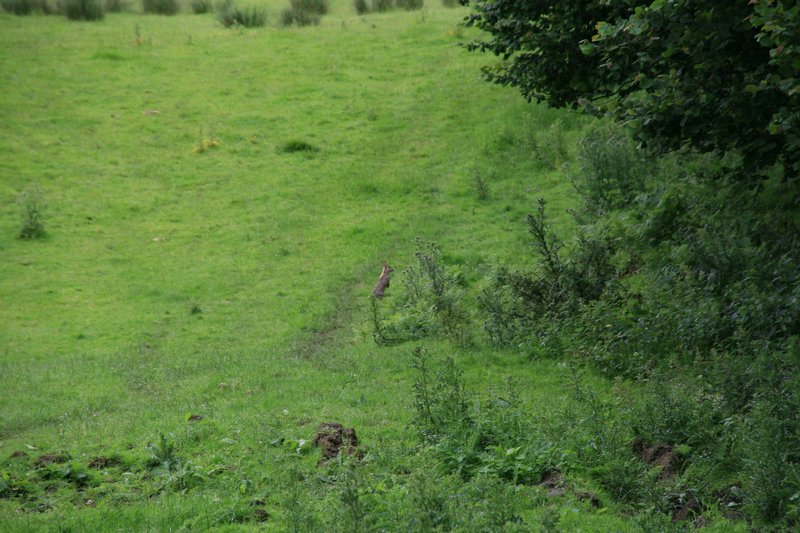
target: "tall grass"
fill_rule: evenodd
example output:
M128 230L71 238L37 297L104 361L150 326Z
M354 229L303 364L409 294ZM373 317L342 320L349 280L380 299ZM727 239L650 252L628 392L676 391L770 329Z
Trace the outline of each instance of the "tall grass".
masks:
M104 7L99 0L64 0L64 12L66 17L73 20L80 20L95 21L102 20L105 16L105 11Z
M238 26L250 28L266 26L268 15L266 9L262 6L251 5L243 7L236 5L235 0L225 0L217 6L217 18L224 27L233 27Z
M144 12L148 13L166 15L173 15L178 13L179 9L179 5L177 0L142 0L142 7Z
M320 23L322 16L328 13L329 7L327 0L290 0L290 7L283 11L281 15L281 24L285 26L294 25L301 26L316 25Z

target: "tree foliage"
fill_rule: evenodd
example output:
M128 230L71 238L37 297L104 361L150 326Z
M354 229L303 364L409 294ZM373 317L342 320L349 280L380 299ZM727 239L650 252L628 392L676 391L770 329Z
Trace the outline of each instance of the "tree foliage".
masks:
M643 144L662 153L687 146L702 151L734 152L741 157L743 171L761 172L780 162L790 178L800 169L800 140L798 136L800 105L800 10L794 1L764 0L721 2L710 0L558 0L464 0L475 8L466 23L491 33L490 37L468 43L468 49L494 53L503 60L483 70L492 82L518 87L526 98L545 102L557 107L580 107L594 114L612 116L616 121L632 126Z

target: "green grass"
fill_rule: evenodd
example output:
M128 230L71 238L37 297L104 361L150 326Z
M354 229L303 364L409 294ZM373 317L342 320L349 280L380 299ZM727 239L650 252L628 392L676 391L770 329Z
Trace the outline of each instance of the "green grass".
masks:
M26 480L27 496L0 499L0 530L203 529L228 525L256 529L253 500L264 500L268 530L285 530L303 518L290 514L300 498L312 498L320 517L335 507L337 492L323 481L316 451L295 456L292 443L311 439L319 422L336 421L355 428L377 471L413 461L411 345L376 348L368 322L368 296L385 259L399 272L411 263L415 236L438 242L448 263L467 271L468 291L476 292L495 264L531 264L523 222L539 196L545 197L560 232L568 233L572 223L565 211L575 202L561 165L573 155L584 119L526 104L513 90L501 90L480 80L479 67L485 60L457 47L464 10L432 4L423 11L356 16L350 1L339 1L315 28L224 29L209 15L164 17L110 13L102 23L80 24L61 18L0 16L0 60L0 193L4 206L0 212L0 460L11 479ZM568 402L569 370L551 361L530 362L512 352L494 352L483 344L463 351L433 340L427 343L435 354L454 354L469 387L481 394L515 376L523 403L533 412L555 415ZM638 530L628 518L581 507L532 503L524 515L531 525L554 518L593 530ZM43 191L45 238L31 241L17 239L22 215L15 199L34 183ZM167 434L187 469L199 468L200 482L148 465L148 444ZM34 461L42 454L64 452L90 479L83 487L59 464L46 474ZM86 467L96 457L119 456L121 463L100 470ZM613 396L611 383L586 377L600 395ZM297 469L306 479L299 497L290 474ZM474 191L476 171L485 179L486 198ZM283 3L269 2L270 13L278 13ZM5 460L18 450L28 457Z

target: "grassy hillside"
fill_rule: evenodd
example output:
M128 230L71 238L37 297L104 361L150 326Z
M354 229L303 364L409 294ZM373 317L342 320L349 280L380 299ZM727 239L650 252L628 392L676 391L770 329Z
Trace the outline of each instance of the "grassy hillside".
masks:
M100 23L71 22L61 17L0 15L0 194L4 202L0 217L0 471L0 530L163 530L220 528L265 530L470 529L503 505L514 511L490 523L512 530L648 530L670 518L618 513L621 505L580 472L569 478L570 493L552 496L537 481L515 484L488 477L473 481L434 475L436 459L423 452L414 427L412 343L381 347L372 340L369 294L385 260L399 273L414 263L415 237L438 243L445 267L459 273L463 293L477 295L497 264L531 264L523 218L543 196L556 231L566 234L574 223L565 211L577 202L566 178L585 119L527 104L513 91L495 88L479 79L483 58L468 55L456 44L468 35L458 24L467 11L430 5L421 11L356 16L350 3L340 0L318 26L299 28L224 29L211 15L110 14ZM636 387L607 381L549 360L531 361L515 352L490 349L473 317L473 343L459 348L442 339L424 342L432 359L453 356L475 398L504 394L510 377L519 410L542 427L557 428L585 422L580 390L603 402L624 403ZM322 421L354 426L365 460L316 467L321 453L309 444ZM42 197L44 239L18 239L27 193ZM466 503L471 510L465 523L435 521ZM583 490L600 495L597 506L577 495ZM399 282L393 282L386 301L398 298ZM284 5L272 2L272 23Z

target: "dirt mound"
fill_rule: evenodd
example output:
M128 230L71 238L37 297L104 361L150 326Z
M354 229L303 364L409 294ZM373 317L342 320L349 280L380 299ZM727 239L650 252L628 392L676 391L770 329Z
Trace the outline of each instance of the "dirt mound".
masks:
M566 491L566 483L559 471L552 471L544 476L539 485L548 489L547 496L552 497L556 497L563 496Z
M632 444L633 449L642 461L648 464L660 467L660 471L659 480L668 480L675 477L680 468L681 462L680 457L675 451L674 446L662 444L656 445L648 445L641 439L637 438Z
M120 465L121 461L117 458L111 457L98 456L89 461L88 466L90 468L97 469L101 469Z
M43 466L49 464L60 463L58 464L67 462L69 458L65 455L59 454L46 454L40 456L36 461L36 465Z
M580 491L575 493L575 497L580 501L588 501L592 507L597 508L601 508L601 502L599 498L595 494L588 492L584 491Z
M314 441L315 445L322 448L322 457L318 463L318 467L326 464L328 460L337 457L344 447L344 453L349 456L354 456L361 458L363 455L361 451L357 449L358 441L354 428L344 428L341 424L335 423L323 423L318 427Z
M702 511L702 508L699 501L691 495L688 498L674 502L673 506L672 521L677 522L686 520L693 516L700 515Z

